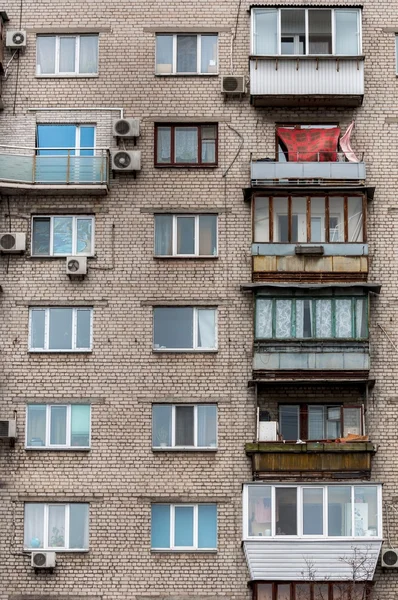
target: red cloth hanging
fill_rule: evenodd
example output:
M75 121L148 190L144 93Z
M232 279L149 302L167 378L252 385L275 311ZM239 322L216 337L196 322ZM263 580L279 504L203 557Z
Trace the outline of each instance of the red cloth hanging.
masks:
M333 162L337 161L337 148L340 131L340 127L328 128L294 129L278 127L277 134L280 139L285 145L288 151L288 162Z

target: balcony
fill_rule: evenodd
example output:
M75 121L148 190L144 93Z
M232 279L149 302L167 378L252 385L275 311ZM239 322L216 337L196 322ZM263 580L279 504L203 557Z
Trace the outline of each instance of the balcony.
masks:
M108 193L109 175L108 149L90 149L95 155L76 155L74 150L56 149L34 149L8 146L0 146L0 194L23 194L27 193L45 195L104 195ZM85 148L84 152L91 151Z
M251 55L250 60L250 87L251 103L256 107L272 107L276 106L297 107L356 107L362 104L364 93L364 56L344 56L322 55L318 56L282 55L262 56Z

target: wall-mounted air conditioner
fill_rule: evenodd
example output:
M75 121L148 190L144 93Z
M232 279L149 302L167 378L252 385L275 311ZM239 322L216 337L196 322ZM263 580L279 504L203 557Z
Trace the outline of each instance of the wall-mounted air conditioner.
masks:
M26 47L26 30L9 30L6 34L6 47L10 49L17 49L21 48Z
M123 118L125 119L117 119L113 121L113 137L132 138L139 137L140 133L140 119L128 118L129 119Z
M382 548L381 559L381 563L382 567L387 568L398 568L398 551L392 548L391 548L385 547L387 548Z
M246 90L245 77L243 76L234 76L223 76L221 80L221 89L222 93L227 94L245 94Z
M111 167L113 171L123 171L127 172L140 171L141 169L141 151L111 150Z
M14 419L5 419L0 420L0 439L4 439L6 438L10 439L15 439L16 437L16 420Z
M26 233L15 233L5 232L0 234L0 252L5 253L20 253L25 251L26 247Z
M66 259L66 272L69 277L78 276L83 276L87 274L87 257L83 256L68 256Z
M41 552L32 552L31 557L31 566L36 569L51 569L55 567L56 563L56 552Z

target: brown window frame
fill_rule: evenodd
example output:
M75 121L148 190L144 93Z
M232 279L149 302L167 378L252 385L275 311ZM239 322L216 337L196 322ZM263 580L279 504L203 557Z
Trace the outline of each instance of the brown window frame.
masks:
M345 593L343 597L347 600L357 600L356 594L351 594L352 586L360 585L364 587L364 594L361 600L370 600L373 582L365 581L358 582L352 581L331 581L309 581L304 580L300 581L259 581L253 582L253 600L261 600L261 596L259 593L259 585L272 585L272 600L278 600L278 585L290 586L290 600L302 600L302 595L296 596L296 586L301 584L306 584L310 586L310 595L307 600L314 600L320 596L315 596L316 586L319 585L328 586L328 596L322 600L341 600L341 595L338 588L341 586L348 586L347 595ZM333 592L336 587L336 596Z
M154 165L158 168L214 168L218 166L218 123L213 122L205 123L200 123L190 122L188 123L156 123L154 133ZM181 128L188 127L196 127L198 131L198 163L179 163L175 162L175 129L179 127ZM202 162L202 127L215 126L215 162L210 163L206 162ZM158 162L158 129L168 127L170 128L170 149L171 161L168 163Z

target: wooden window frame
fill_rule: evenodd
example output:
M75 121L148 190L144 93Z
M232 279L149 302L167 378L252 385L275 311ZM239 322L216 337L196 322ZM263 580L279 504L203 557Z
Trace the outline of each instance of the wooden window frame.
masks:
M343 585L347 586L364 585L365 589L365 595L364 600L370 600L373 586L373 582L365 581L358 582L352 581L321 581L317 582L304 580L291 582L287 581L259 581L253 582L253 600L262 600L258 590L259 585L272 585L272 600L278 600L278 585L290 585L290 600L301 600L301 595L299 598L296 594L296 586L302 584L306 584L310 586L310 595L308 600L314 600L316 587L318 585L328 585L328 596L323 600L334 600L334 592L335 587L338 594L338 587ZM347 600L355 600L355 594L353 598L350 588L348 590ZM341 595L335 597L335 598L340 600Z
M278 422L281 423L280 414L280 408L286 406L298 406L299 412L298 416L299 418L299 427L298 438L304 441L312 441L325 442L328 440L337 438L326 438L322 439L316 438L308 438L309 424L308 416L309 414L309 407L314 406L323 406L327 408L340 408L340 427L341 433L340 437L344 437L344 409L360 409L360 416L361 420L360 425L360 435L364 435L364 404L352 404L336 403L336 404L320 402L315 402L313 403L278 403ZM283 440L286 441L297 441L295 440Z
M154 164L156 168L210 168L214 168L218 166L218 128L218 123L213 122L207 123L179 123L155 123L154 140ZM175 162L175 129L181 127L179 128L189 127L193 127L197 128L198 134L198 145L197 149L198 153L198 163L179 163ZM202 127L215 126L215 163L208 163L202 162ZM158 162L158 132L159 128L165 128L170 127L170 156L171 158L169 163L164 163Z

